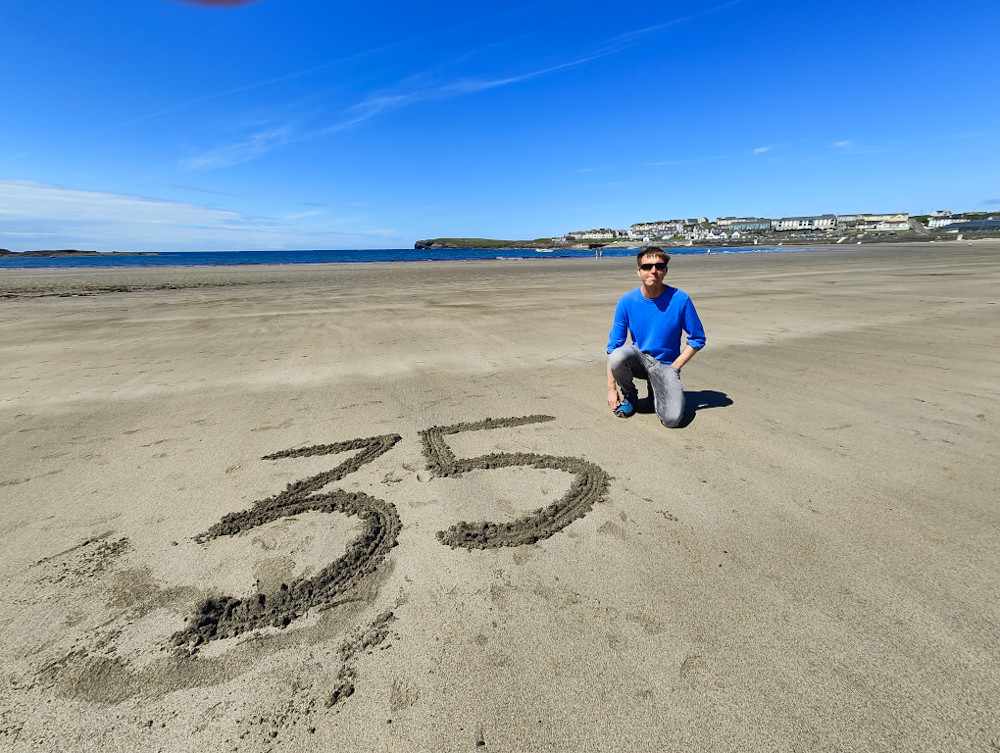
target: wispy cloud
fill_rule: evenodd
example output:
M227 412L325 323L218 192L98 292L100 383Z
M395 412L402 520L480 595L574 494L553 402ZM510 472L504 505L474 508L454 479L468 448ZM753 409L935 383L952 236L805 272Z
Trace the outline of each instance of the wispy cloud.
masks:
M275 149L301 139L293 124L286 124L267 130L253 133L238 142L220 147L181 161L181 166L188 170L199 170L232 166L255 159Z
M992 129L994 130L970 131L950 134L949 138L966 139L995 138L1000 134L1000 130Z
M303 219L310 217L323 215L327 213L325 209L315 209L302 212L287 214L283 215L281 219L288 221Z
M757 155L771 153L784 155L790 150L794 151L796 148L800 148L805 145L802 141L782 141L781 142L766 144L759 146L751 150L752 155ZM772 159L777 157L772 156Z
M297 79L339 66L351 61L374 55L405 43L409 40L401 40L393 43L361 52L306 69L203 95L154 112L121 122L90 134L95 135L111 132L149 121L211 101Z
M874 147L861 144L852 139L846 139L832 143L832 148L838 151L846 154L857 155L882 153L888 150L882 147Z
M620 45L619 50L639 42L645 37L672 26L688 22L700 17L716 13L730 8L740 4L741 0L731 0L730 2L726 2L694 13L672 19L653 25L621 34L609 40L607 44Z
M673 166L679 166L691 164L697 164L712 161L728 159L730 158L721 154L716 156L702 157L674 160L668 160L644 163L644 166L650 167Z
M552 65L515 75L494 78L466 77L440 83L428 83L430 76L425 74L410 77L392 88L371 93L361 101L347 108L341 119L309 135L324 135L356 127L381 114L401 109L420 102L435 101L467 96L536 79L610 55L620 50L609 50L593 53Z
M0 184L0 221L21 220L49 220L97 222L124 221L134 224L177 224L198 226L208 224L238 223L243 219L239 213L208 208L192 204L144 198L137 196L64 188L30 181L2 180Z
M221 196L232 197L237 197L237 194L223 192L182 184L171 184L169 187L174 189Z
M348 63L377 55L424 39L428 36L424 34L411 37L398 39L386 44L375 47L304 69L199 96L107 127L88 135L96 135L115 131L162 117L201 104L233 95L267 87L320 73ZM519 7L511 7L499 12L490 14L474 21L459 24L459 28L471 24L492 21L499 17L529 9L541 3L535 2ZM505 42L497 42L466 54L474 54L484 49L496 46Z
M547 76L623 52L665 29L738 5L742 0L732 0L704 10L610 37L582 54L513 75L493 77L463 77L441 82L428 71L408 77L394 86L373 92L341 112L341 117L322 128L298 131L290 124L273 130L255 133L237 142L210 150L181 162L186 169L203 169L227 167L258 158L270 151L301 141L357 127L377 116L422 102L457 98L522 83ZM319 68L298 74L292 74L268 82L279 81L311 72ZM482 48L462 54L457 61L479 52ZM230 93L264 84L255 84L225 92Z
M81 248L109 251L181 251L190 250L312 248L363 248L399 240L394 230L363 228L351 231L335 231L328 228L356 223L358 218L324 221L320 230L304 232L291 223L326 210L319 210L278 218L254 216L192 204L122 194L74 189L21 180L0 180L0 244L19 250L56 247Z

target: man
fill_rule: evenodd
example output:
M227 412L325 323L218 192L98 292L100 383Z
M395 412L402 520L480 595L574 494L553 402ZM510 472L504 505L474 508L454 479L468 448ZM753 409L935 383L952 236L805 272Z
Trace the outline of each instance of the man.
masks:
M637 270L640 286L622 296L618 301L607 347L608 357L608 404L618 417L626 418L634 414L638 398L634 378L649 380L649 396L654 400L655 411L662 424L669 428L678 426L683 416L684 396L679 370L706 344L705 330L687 293L664 284L669 258L662 248L650 247L637 254ZM685 345L681 346L681 331L687 334ZM629 333L633 342L625 344Z

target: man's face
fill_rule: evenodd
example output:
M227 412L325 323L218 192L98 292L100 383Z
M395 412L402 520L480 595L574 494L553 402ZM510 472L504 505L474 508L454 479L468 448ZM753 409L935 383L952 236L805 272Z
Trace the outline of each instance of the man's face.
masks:
M655 286L662 281L666 273L666 263L656 256L643 256L638 266L637 273L640 280L646 286Z

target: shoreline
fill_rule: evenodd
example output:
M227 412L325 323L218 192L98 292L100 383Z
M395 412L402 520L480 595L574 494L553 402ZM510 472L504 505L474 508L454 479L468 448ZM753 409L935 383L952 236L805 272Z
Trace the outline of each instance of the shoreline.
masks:
M439 270L454 265L474 265L486 269L513 269L525 266L545 274L553 267L574 269L580 271L598 266L629 266L632 256L606 257L501 259L293 264L85 268L20 268L0 269L0 300L49 296L90 295L146 291L239 286L264 284L309 283L321 284L323 280L365 280L373 277L373 269L383 269L387 264L421 273L429 269ZM703 254L675 255L673 268L698 262L718 264L720 259L773 257L788 262L796 256L815 257L820 254L849 255L860 253L870 255L926 254L944 249L979 249L1000 251L1000 239L976 240L972 246L967 242L902 244L898 243L847 246L827 245L809 249L739 254Z

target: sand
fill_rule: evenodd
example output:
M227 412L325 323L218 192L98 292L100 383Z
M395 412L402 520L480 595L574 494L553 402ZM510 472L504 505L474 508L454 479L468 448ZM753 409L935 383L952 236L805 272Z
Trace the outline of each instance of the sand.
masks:
M0 612L0 749L15 751L988 751L1000 749L1000 472L999 243L874 246L770 255L675 257L667 280L693 295L710 343L683 371L690 412L682 428L667 431L650 412L617 420L605 405L605 344L615 300L637 282L629 258L245 268L0 272L0 414L4 438L0 472L0 568L6 601Z

